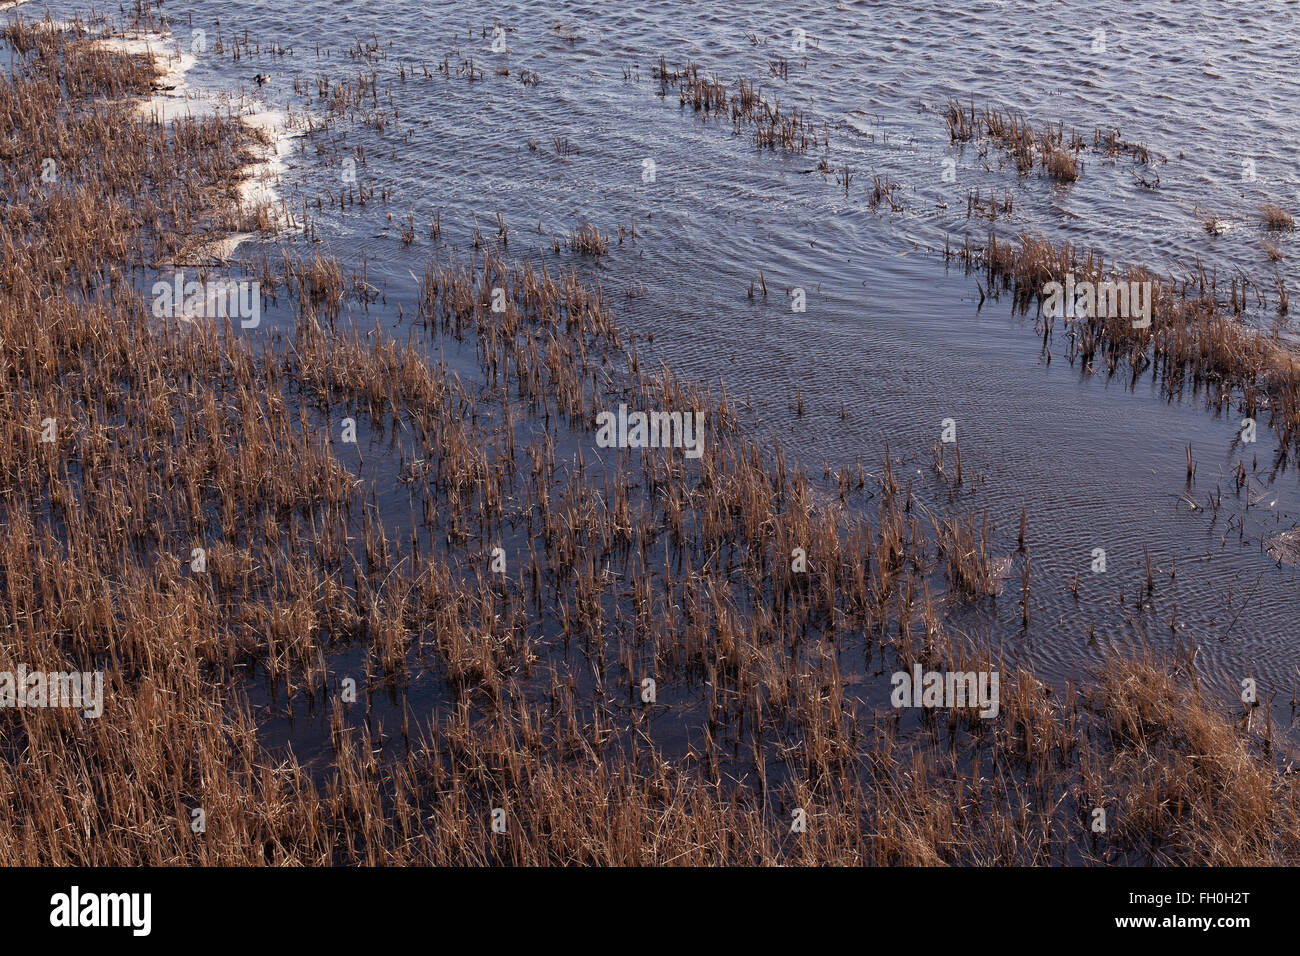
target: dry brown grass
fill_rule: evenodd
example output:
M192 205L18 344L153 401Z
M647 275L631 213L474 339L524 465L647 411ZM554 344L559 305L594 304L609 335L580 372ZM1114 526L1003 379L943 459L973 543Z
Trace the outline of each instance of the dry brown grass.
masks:
M1135 328L1130 318L1098 316L1065 321L1066 358L1089 369L1113 374L1123 366L1134 376L1150 370L1169 395L1179 394L1188 383L1217 383L1205 396L1217 408L1236 406L1248 415L1264 415L1287 447L1300 438L1300 378L1292 351L1273 335L1240 322L1235 316L1244 310L1248 294L1262 305L1265 293L1232 276L1224 290L1218 277L1202 269L1182 280L1156 276L1143 267L1107 265L1095 250L1082 250L1068 244L1054 244L1036 235L1022 234L1016 241L1000 240L991 232L984 247L973 246L968 237L963 248L945 252L985 275L981 288L991 296L1007 290L1016 309L1036 308L1043 298L1046 284L1073 275L1077 281L1151 282L1152 321L1150 328ZM1278 308L1286 306L1285 287L1278 286Z
M1037 164L1049 178L1062 183L1075 182L1079 177L1082 163L1077 157L1085 142L1073 132L1067 140L1062 124L1054 128L1050 123L1038 130L1020 113L987 107L978 111L972 102L966 106L950 98L943 111L953 143L963 143L985 137L997 143L1012 159L1019 173L1028 175Z
M1218 215L1202 213L1201 216L1202 225L1205 231L1211 235L1221 235L1228 231L1228 223Z
M895 193L899 187L897 183L890 181L887 177L882 179L879 175L874 175L872 179L872 189L868 195L868 206L874 210L883 203L887 203L893 212L901 211L902 206L895 198Z
M1261 217L1265 227L1276 230L1289 231L1294 230L1294 219L1290 212L1280 205L1274 204L1265 204L1261 209Z
M606 254L609 248L609 239L607 234L600 231L597 227L590 223L584 222L566 239L566 245L572 250L587 256L598 258Z
M147 85L150 67L130 58L84 59L71 36L32 46L16 77L0 79L0 132L6 142L60 143L68 174L53 191L32 188L34 166L4 175L24 214L0 218L5 263L0 292L1 593L5 649L17 661L102 667L108 683L104 716L91 721L64 710L0 709L0 864L862 864L1294 861L1297 842L1294 783L1276 771L1257 729L1238 727L1178 669L1142 659L1111 661L1085 696L1069 685L1058 695L947 625L933 588L989 597L991 530L937 515L932 536L887 457L875 475L840 473L840 501L872 495L869 511L829 505L804 473L744 433L730 397L645 367L624 339L600 287L482 244L468 262L431 261L419 285L419 313L400 338L343 322L342 301L376 302L364 265L352 272L326 256L247 264L288 311L291 328L256 339L220 322L182 326L153 317L129 273L234 222L241 135L238 127L158 127L134 117L127 103L97 106L50 78L89 62L75 89ZM560 453L561 442L590 435L595 412L616 402L705 413L708 453L692 462L678 450ZM864 682L913 666L1002 672L1001 715L984 721L970 708L909 713L882 708ZM272 750L246 696L260 686L329 718L329 753L314 767ZM1018 251L991 243L987 278L1035 280L1079 263L1075 254L1028 242ZM388 526L375 506L374 454L409 492L409 513ZM371 703L390 692L403 702L416 679L437 686L434 710L385 721ZM479 379L466 385L440 355L463 341L478 360ZM687 713L688 749L659 741L652 720ZM354 448L337 442L343 416L384 440ZM1099 803L1113 809L1114 838L1094 839L1086 816ZM486 572L486 553L512 539L507 574ZM642 703L637 690L651 674L674 707ZM343 705L338 680L355 675L361 701ZM41 444L38 423L56 416L59 441ZM807 810L808 832L791 833L792 809ZM207 833L190 831L192 808L206 810ZM189 568L193 547L207 549L207 571ZM506 810L506 833L491 830L492 809ZM807 551L808 571L793 569L794 549ZM1153 335L1175 336L1168 315Z
M1042 145L1042 164L1049 177L1059 182L1073 182L1078 180L1080 165L1073 154L1067 150L1059 148L1045 141Z
M779 149L792 152L803 152L820 141L814 124L804 111L792 106L786 113L778 101L767 100L752 82L742 77L738 79L735 93L730 93L726 85L715 75L705 76L693 61L680 69L671 70L662 56L652 72L658 82L660 96L666 97L670 88L677 88L682 108L689 106L704 119L729 116L738 135L744 129L751 130L756 145L761 149ZM824 128L820 138L823 148L829 143L828 129Z

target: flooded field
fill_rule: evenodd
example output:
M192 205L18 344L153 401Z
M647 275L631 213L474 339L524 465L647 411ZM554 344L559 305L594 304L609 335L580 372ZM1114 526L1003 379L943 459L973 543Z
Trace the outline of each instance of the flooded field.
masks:
M79 270L39 265L49 285L13 285L15 304L59 288L110 313L95 335L50 331L6 357L12 407L30 418L63 381L125 382L120 400L87 390L64 405L80 437L39 481L13 456L5 518L33 548L103 551L85 572L113 582L96 613L40 633L62 584L15 585L22 562L4 564L11 648L89 655L109 671L106 719L138 720L161 641L205 710L186 734L220 720L258 787L221 791L229 809L274 793L281 802L205 848L193 833L100 857L195 862L673 862L669 845L630 844L656 806L694 840L683 862L1240 862L1244 853L1291 860L1300 827L1273 815L1259 844L1242 842L1262 805L1290 806L1300 607L1300 485L1294 463L1300 396L1287 294L1296 283L1300 79L1289 66L1296 4L1159 3L1150 11L1071 3L757 5L505 4L487 12L456 3L174 3L103 21L92 4L27 2L4 14L11 76L30 62L82 63L81 42L144 71L119 91L96 60L84 99L63 76L65 111L122 110L111 122L180 144L167 203L149 205L167 177L144 175L121 202L148 211ZM12 204L50 212L5 219L13 238L59 220L57 135L9 120ZM999 674L1000 706L913 712L898 704L898 677L915 669ZM704 439L667 449L602 438L600 416L621 410L695 416ZM1120 314L1051 312L1049 283L1133 280ZM1215 771L1167 809L1199 745L1252 760L1240 807ZM592 821L604 791L620 794L598 852L562 831L556 813ZM207 805L191 769L178 768L158 818ZM187 308L188 283L233 282L228 312ZM698 835L721 819L737 837L723 846ZM1110 807L1112 843L1090 826L1095 807ZM15 719L4 738L13 749L39 732ZM89 146L74 163L76 181L96 176ZM37 270L10 252L13 276Z

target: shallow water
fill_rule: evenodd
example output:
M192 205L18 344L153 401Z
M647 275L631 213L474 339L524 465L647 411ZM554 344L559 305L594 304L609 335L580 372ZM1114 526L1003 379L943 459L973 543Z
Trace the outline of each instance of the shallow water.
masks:
M1142 14L1121 3L827 4L497 4L490 15L460 3L368 2L175 2L165 8L183 49L202 28L207 44L185 77L191 88L246 93L264 109L304 113L293 80L378 74L377 101L391 121L381 132L355 116L291 143L278 191L291 209L325 195L323 211L310 210L322 249L353 265L363 256L388 305L357 320L396 325L430 256L467 260L474 227L492 236L498 211L509 225L511 254L538 253L601 279L644 358L748 399L747 418L760 435L777 439L814 475L860 460L874 473L887 446L925 504L989 513L997 554L1013 553L1021 509L1026 509L1034 578L1028 629L1019 620L1017 558L1006 598L954 612L950 624L1000 642L1006 655L1057 681L1101 661L1109 645L1200 645L1200 667L1226 688L1248 674L1285 700L1300 661L1294 634L1298 575L1265 553L1263 537L1300 523L1296 471L1273 469L1277 446L1263 423L1255 445L1238 443L1239 416L1215 416L1196 395L1168 404L1145 378L1084 373L1057 354L1047 363L1031 318L1013 315L1006 301L980 303L974 280L944 265L944 241L983 240L990 222L965 218L968 189L1012 195L1014 213L991 224L1004 236L1027 230L1098 247L1105 257L1179 274L1192 263L1253 278L1271 299L1251 320L1271 328L1273 275L1294 286L1296 238L1262 229L1259 205L1297 199L1300 80L1292 66L1300 3L1159 2ZM1017 110L1086 134L1108 125L1168 158L1147 168L1086 153L1080 181L1068 186L1018 174L1000 150L953 146L938 108L951 97ZM737 75L757 80L766 97L805 108L831 144L799 155L759 150L726 121L702 120L650 76L661 54L674 69L692 60L733 87ZM930 474L930 452L944 418L956 419L967 480L954 502ZM596 267L551 246L584 219L609 232L637 229ZM356 178L377 190L366 207L328 205L347 186L340 160L360 145L366 153ZM872 211L867 200L873 174L900 183L901 212ZM1184 503L1186 445L1198 467L1191 497L1200 504L1224 482L1224 506L1217 516ZM263 50L233 63L213 46L235 31ZM1229 476L1241 459L1257 500L1243 518ZM1133 609L1148 554L1157 580L1153 608ZM807 312L792 314L786 288L806 290ZM311 244L289 234L266 244L304 252ZM492 26L503 25L508 53L492 52ZM398 230L411 213L418 237L408 248ZM431 241L426 224L440 210L444 241ZM455 70L470 57L483 79L472 82ZM1205 216L1222 217L1228 232L1210 236ZM1106 550L1107 572L1091 572L1095 548ZM1276 243L1289 258L1270 262L1264 241ZM761 269L770 294L748 296ZM87 5L50 3L63 19ZM794 52L795 29L807 31L807 50ZM558 156L553 137L566 138L574 152Z

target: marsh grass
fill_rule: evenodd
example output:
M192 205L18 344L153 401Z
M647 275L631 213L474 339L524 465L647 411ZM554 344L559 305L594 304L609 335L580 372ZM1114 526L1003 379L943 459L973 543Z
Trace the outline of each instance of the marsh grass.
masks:
M1063 124L1035 126L1021 113L987 106L978 110L972 100L967 105L951 98L942 110L953 143L962 144L982 139L993 141L1008 154L1021 175L1030 174L1036 166L1052 181L1069 184L1078 180L1083 170L1081 155L1088 146L1084 137L1075 131L1066 134ZM1096 129L1093 135L1093 151L1109 159L1125 157L1136 165L1153 165L1165 159L1142 145L1127 142L1116 129ZM1159 176L1153 172L1139 177L1141 182L1151 189L1159 185Z
M1107 265L1097 252L1049 242L1039 235L1023 234L1015 240L1001 240L991 231L983 247L973 246L968 238L960 250L947 249L945 255L963 261L969 270L984 274L981 288L991 295L1009 293L1016 310L1039 309L1047 282L1064 282L1067 274L1079 281L1151 282L1151 327L1136 329L1130 317L1101 315L1043 322L1044 343L1050 342L1058 322L1067 341L1066 358L1086 369L1113 375L1123 368L1134 378L1149 370L1168 397L1180 396L1186 388L1213 383L1216 387L1204 391L1207 402L1217 409L1234 406L1249 416L1262 415L1276 431L1287 455L1300 435L1300 377L1293 352L1269 332L1250 327L1236 318L1252 303L1261 307L1267 302L1263 290L1244 276L1224 282L1201 266L1181 279L1157 276L1142 266ZM1278 308L1284 312L1288 304L1284 285L1276 285Z
M565 243L568 248L583 255L598 258L606 254L609 248L609 236L590 223L582 222L575 231L566 238Z
M803 110L793 106L784 111L779 102L767 100L750 79L739 78L733 94L716 75L702 73L698 65L691 61L683 68L670 70L662 56L652 72L659 85L659 96L666 97L670 89L678 89L680 107L690 106L704 120L716 117L730 117L737 136L747 130L751 132L755 145L761 149L803 152L819 143L815 125ZM823 148L829 143L828 129L824 127L820 138Z
M1265 226L1270 229L1282 231L1293 231L1295 226L1294 219L1290 212L1280 205L1274 204L1265 204L1261 209L1261 217Z
M351 323L342 305L383 302L365 270L314 253L244 263L289 314L288 327L258 338L224 322L180 324L151 316L138 284L149 263L235 224L244 135L238 126L162 125L136 117L128 100L98 100L105 89L144 92L154 73L145 60L82 54L82 36L34 36L0 87L1 141L57 146L66 175L45 191L30 150L2 173L14 202L0 224L0 429L2 610L7 652L20 660L102 665L109 681L104 717L88 721L62 710L0 710L0 863L65 865L612 864L1260 863L1296 858L1295 781L1275 770L1263 732L1203 691L1184 662L1112 657L1086 687L1056 693L944 619L949 599L995 601L994 529L970 516L927 520L888 453L874 473L841 471L838 505L775 446L748 437L726 387L705 388L645 363L625 338L600 286L539 261L508 258L504 242L479 241L464 258L431 259L419 283L418 311L399 336ZM1000 716L982 720L974 707L906 714L880 706L891 670L919 666L1004 673ZM615 403L704 413L708 453L691 461L678 449L591 451L594 413ZM248 694L260 684L329 718L329 753L314 767L269 746ZM1027 239L1019 250L993 240L969 261L993 284L1027 282L1079 264L1077 254ZM1198 300L1150 332L1176 350L1178 323L1203 322L1188 337L1224 362L1241 342L1216 332ZM386 524L368 456L382 456L408 497L408 515ZM433 711L384 721L376 701L389 692L404 705L420 680L437 686ZM688 754L656 732L670 711L691 720ZM1096 804L1114 808L1115 839L1095 841L1086 820ZM478 364L474 381L462 381L444 355L463 346ZM374 440L354 448L337 437L345 415ZM488 572L486 554L510 541L507 573ZM646 675L659 679L661 704L644 704L636 693ZM358 679L359 703L339 701L341 677ZM43 417L59 422L54 445L38 441ZM790 833L793 808L807 810L808 833ZM191 808L205 808L207 833L190 831ZM1090 355L1121 332L1098 327ZM490 830L495 807L507 810L507 833ZM207 570L192 570L192 548L206 549ZM791 566L796 547L811 558L806 571Z

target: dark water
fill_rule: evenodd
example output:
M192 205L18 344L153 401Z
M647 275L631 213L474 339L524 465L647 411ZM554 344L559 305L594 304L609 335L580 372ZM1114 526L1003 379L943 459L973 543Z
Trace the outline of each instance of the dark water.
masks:
M1028 231L1099 248L1106 258L1180 275L1192 263L1254 280L1271 299L1248 320L1273 329L1273 276L1294 287L1296 239L1261 227L1260 204L1297 202L1300 82L1295 68L1300 3L1166 2L1138 10L1125 3L649 4L378 2L175 2L164 8L181 43L203 28L208 45L186 77L193 90L247 91L257 103L320 123L329 112L310 86L322 74L337 82L377 74L376 101L293 143L278 190L292 209L325 196L324 211L311 210L321 250L354 265L363 255L389 306L359 319L395 324L430 256L466 261L474 228L493 235L498 211L510 227L510 252L575 266L613 293L622 326L637 333L642 357L745 397L755 433L777 439L813 474L860 460L874 473L887 446L928 506L989 513L997 554L1014 552L1020 511L1027 510L1034 585L1027 630L1012 596L952 615L952 625L995 640L1051 680L1077 673L1102 660L1108 646L1199 644L1201 669L1227 687L1249 673L1285 699L1297 670L1297 575L1265 554L1262 539L1300 522L1296 471L1273 468L1278 448L1262 422L1255 445L1238 442L1240 415L1215 415L1197 395L1169 404L1146 379L1088 374L1057 356L1048 364L1029 319L979 297L972 279L944 265L943 245L986 236L989 220L966 219L968 190L1012 196L1013 212L992 224L1003 236ZM1019 175L999 150L953 146L938 109L952 97L1014 110L1085 133L1111 126L1165 158L1145 166L1088 152L1076 184ZM733 88L738 75L755 80L767 98L805 109L830 144L798 155L759 150L726 121L702 121L651 77L661 55L673 69L693 60ZM552 241L586 220L609 232L637 230L598 265L552 252ZM967 480L955 499L930 477L930 452L944 418L956 419ZM369 205L329 208L329 197L347 189L341 158L365 148L357 179L377 190ZM1188 444L1198 467L1191 497L1201 503L1223 481L1224 507L1217 516L1183 502ZM235 63L213 49L216 36L244 35L262 50ZM898 183L899 211L869 208L872 175ZM1229 476L1243 461L1253 502L1245 517ZM1149 608L1133 608L1149 555L1157 587ZM290 233L264 243L302 254L313 245ZM792 313L786 288L806 290L807 312ZM1107 572L1090 571L1095 548L1106 550ZM493 52L493 26L502 26L508 53ZM417 239L407 247L399 236L410 213ZM427 223L439 211L443 239L430 240ZM381 108L390 120L382 131L364 121ZM761 269L770 295L747 295ZM1205 218L1221 218L1227 231L1209 235ZM313 91L310 105L293 89L296 78ZM57 18L87 6L52 3ZM795 52L796 29L806 31L806 51ZM471 58L479 81L457 72ZM1266 240L1286 257L1273 263Z

